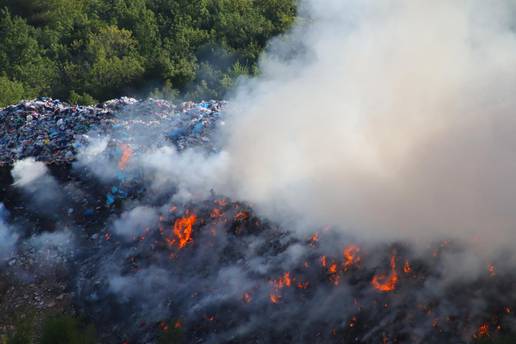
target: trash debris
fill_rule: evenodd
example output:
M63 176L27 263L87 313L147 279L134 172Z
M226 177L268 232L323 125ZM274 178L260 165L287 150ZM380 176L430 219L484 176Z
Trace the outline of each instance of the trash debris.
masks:
M221 111L226 103L222 101L185 102L177 106L165 100L155 99L139 100L127 97L111 100L96 106L81 106L68 104L51 98L41 97L34 100L26 101L0 109L0 165L11 165L14 161L33 156L37 160L55 164L75 161L78 150L87 143L86 134L94 132L111 137L110 145L128 147L133 150L151 141L158 145L172 142L179 151L199 144L210 150L215 149L212 135L217 124L222 116ZM153 137L142 137L142 132ZM152 129L162 130L161 134Z

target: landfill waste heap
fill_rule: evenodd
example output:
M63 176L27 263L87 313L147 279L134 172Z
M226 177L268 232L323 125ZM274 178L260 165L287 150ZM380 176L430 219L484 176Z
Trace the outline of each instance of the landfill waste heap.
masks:
M0 112L0 334L10 337L17 329L19 319L31 319L31 327L39 329L46 318L58 314L72 315L95 327L99 343L469 343L511 335L516 329L514 313L516 273L498 268L498 262L486 262L485 273L472 280L447 280L442 273L451 255L461 255L466 248L452 241L442 241L416 252L402 243L370 244L349 236L337 228L323 224L304 237L262 217L249 204L211 190L201 197L186 197L174 177L177 173L196 174L187 157L192 149L202 151L206 159L220 152L222 144L218 134L226 121L223 101L185 102L177 106L165 100L121 98L95 106L73 106L46 97L3 108ZM152 160L151 169L140 161ZM166 165L165 171L156 172L160 164Z
M64 163L73 161L78 150L84 142L84 135L92 131L105 135L125 131L123 134L130 138L132 133L144 126L148 132L156 128L171 128L170 137L180 150L199 141L207 143L208 139L203 134L220 116L220 110L225 102L204 102L197 104L190 102L183 103L178 110L183 116L177 116L176 107L167 101L151 99L144 101L123 97L95 106L71 106L56 100L45 98L20 103L0 110L0 164L12 164L14 161L33 156L38 160L50 163ZM113 113L124 107L125 118L116 118ZM145 113L144 120L133 115Z

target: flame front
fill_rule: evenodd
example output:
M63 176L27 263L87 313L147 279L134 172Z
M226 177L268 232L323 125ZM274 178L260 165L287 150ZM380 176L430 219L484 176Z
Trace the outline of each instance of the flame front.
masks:
M390 292L395 290L398 280L398 275L396 271L396 257L393 255L390 260L391 272L388 277L386 274L374 275L372 279L371 283L376 290L383 292Z
M133 151L129 145L125 144L120 144L120 147L122 151L122 154L118 163L118 166L120 170L124 170L127 166L128 163L130 159L133 154Z

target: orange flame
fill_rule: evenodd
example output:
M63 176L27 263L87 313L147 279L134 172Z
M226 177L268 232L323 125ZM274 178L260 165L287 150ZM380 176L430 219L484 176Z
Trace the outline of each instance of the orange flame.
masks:
M126 168L129 161L133 153L133 151L129 145L125 144L120 144L120 148L122 149L122 154L118 163L118 166L120 170L124 170Z
M283 279L284 282L286 287L290 287L291 285L291 281L290 274L289 272L285 272Z
M173 232L177 240L178 247L181 249L183 248L192 241L192 227L196 220L196 215L192 214L182 218L178 218L174 223Z
M291 272L285 272L280 278L273 280L272 281L273 288L273 292L271 292L269 296L272 303L278 303L281 298L280 293L279 295L279 290L285 287L289 288L292 286L293 278L291 278L290 273Z
M358 253L360 250L359 246L354 245L350 245L345 247L343 251L344 259L344 268L346 271L354 265L359 263L361 259L358 255Z
M292 280L289 272L285 272L283 276L275 280L273 280L273 284L275 289L280 289L284 287L290 287L292 284Z
M270 299L271 303L276 304L280 301L281 297L281 296L274 294L271 293L270 295Z
M337 265L334 261L330 266L328 270L329 273L333 274L337 273Z
M389 276L385 274L375 275L373 277L371 283L376 290L383 292L390 292L395 290L398 280L398 275L396 271L396 259L394 255L393 255L390 260L391 272Z

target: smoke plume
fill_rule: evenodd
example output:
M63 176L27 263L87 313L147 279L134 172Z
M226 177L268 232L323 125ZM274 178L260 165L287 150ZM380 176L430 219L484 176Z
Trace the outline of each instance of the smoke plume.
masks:
M62 201L62 195L59 190L59 186L56 180L50 173L46 165L42 161L37 161L33 158L26 158L15 163L11 172L14 181L14 185L22 190L27 200L29 205L39 211L45 211L49 213L54 213Z
M303 217L305 223L325 223L338 225L348 233L377 240L418 240L448 237L480 242L487 240L496 245L515 240L516 166L514 162L516 120L513 113L516 103L511 95L516 84L516 37L513 30L514 7L509 0L490 3L479 1L354 1L307 0L301 2L301 19L291 33L274 41L261 63L262 76L242 81L231 103L227 150L231 161L229 169L233 195L254 202L266 215L282 220ZM301 47L301 53L292 53L291 46Z

